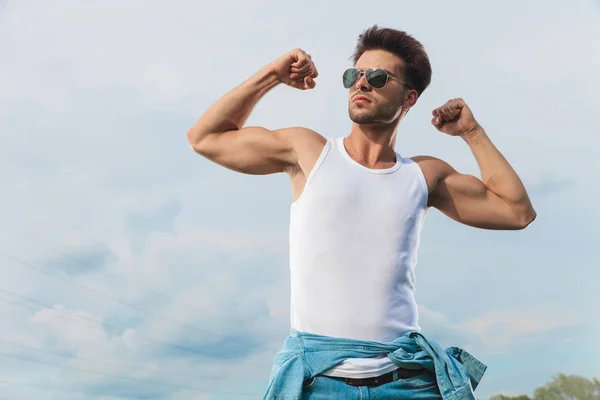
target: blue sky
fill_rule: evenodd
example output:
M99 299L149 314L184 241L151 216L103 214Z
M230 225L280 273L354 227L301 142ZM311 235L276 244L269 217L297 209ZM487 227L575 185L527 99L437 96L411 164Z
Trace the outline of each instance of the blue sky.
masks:
M280 54L298 46L310 52L320 71L316 89L307 93L278 87L261 102L247 123L274 128L304 125L330 138L348 135L350 126L340 74L348 65L358 33L375 23L408 31L425 44L434 68L432 83L400 127L396 150L405 156L428 154L442 158L464 173L479 174L475 161L463 141L440 134L430 124L430 111L451 98L463 96L493 140L523 178L538 212L538 220L523 232L493 232L464 227L431 210L426 220L417 270L417 293L424 331L445 346L465 346L490 367L477 393L483 400L496 393L527 394L559 372L600 377L599 258L597 252L600 217L595 201L600 195L599 133L600 3L574 0L566 8L563 1L429 3L381 1L375 6L362 2L328 3L312 0L287 6L271 1L218 1L207 7L192 1L107 1L96 3L65 0L52 2L0 1L0 180L2 184L0 233L0 399L116 399L120 398L230 400L260 397L266 387L272 359L289 327L288 218L291 191L285 175L249 176L222 169L191 152L184 133L213 101Z

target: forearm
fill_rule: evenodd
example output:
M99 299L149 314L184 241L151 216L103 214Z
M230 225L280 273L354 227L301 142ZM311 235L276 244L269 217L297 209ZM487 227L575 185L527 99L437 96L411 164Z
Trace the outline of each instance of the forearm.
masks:
M480 167L483 182L489 190L493 192L511 205L519 206L523 211L533 211L529 197L521 180L513 168L501 153L495 146L482 128L478 127L474 132L463 137L471 149Z
M276 75L266 66L260 70L250 78L227 93L217 101L211 105L187 133L188 141L193 145L197 144L208 135L241 129L245 123L251 112L258 102L268 91L277 86L280 82Z

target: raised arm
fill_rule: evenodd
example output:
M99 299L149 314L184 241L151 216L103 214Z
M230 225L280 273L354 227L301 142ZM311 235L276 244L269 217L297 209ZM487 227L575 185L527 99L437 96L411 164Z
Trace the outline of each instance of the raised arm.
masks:
M298 89L305 90L314 88L318 72L311 59L310 55L299 49L295 49L264 67L250 78L223 96L208 109L187 133L187 138L194 151L212 161L235 171L250 174L268 174L286 171L297 164L294 143L295 137L309 130L305 128L290 128L271 130L261 127L243 127L249 115L260 99L269 91L281 83Z
M450 135L462 137L470 147L479 165L481 172L481 179L474 176L460 173L443 161L432 157L414 157L421 166L430 184L430 205L457 221L472 226L487 229L511 230L526 228L537 216L522 181L509 163L491 141L484 130L475 120L469 108L462 99L455 99L448 102L443 106L433 111L433 125L439 130Z

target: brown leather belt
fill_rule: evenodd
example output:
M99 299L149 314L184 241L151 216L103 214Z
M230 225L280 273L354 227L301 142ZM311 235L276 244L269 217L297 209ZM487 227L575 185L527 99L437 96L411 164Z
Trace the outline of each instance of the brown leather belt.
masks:
M401 368L377 377L363 378L349 378L335 377L327 376L330 378L338 380L342 380L346 383L353 386L378 386L387 383L395 381L399 379L404 379L419 375L425 373L426 369L412 370Z

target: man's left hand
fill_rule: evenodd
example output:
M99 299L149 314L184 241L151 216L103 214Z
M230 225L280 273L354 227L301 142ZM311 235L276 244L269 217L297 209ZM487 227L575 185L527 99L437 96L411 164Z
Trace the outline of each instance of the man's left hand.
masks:
M438 130L452 136L460 136L466 139L470 136L475 135L480 127L473 115L470 109L466 104L463 99L459 98L450 100L444 105L432 111L433 116L432 123Z

